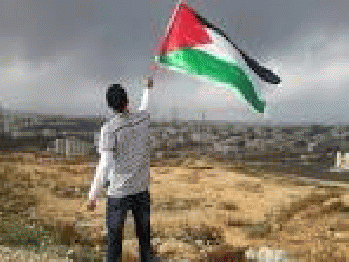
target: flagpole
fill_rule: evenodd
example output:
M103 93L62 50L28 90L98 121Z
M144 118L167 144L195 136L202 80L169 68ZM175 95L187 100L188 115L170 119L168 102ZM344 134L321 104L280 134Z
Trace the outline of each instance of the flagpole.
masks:
M184 3L188 4L186 0L179 0L176 5L174 9L174 11L171 16L168 24L167 25L166 31L165 35L168 35L174 21L174 18L178 11L181 4ZM157 68L156 63L155 61L155 66L150 65L151 72L150 75L154 76L154 72L155 72Z
M169 22L167 26L166 33L165 35L168 35L170 28L171 28L174 21L174 18L178 11L180 6L183 2L186 2L186 0L178 0L180 1L176 3L178 4L176 4L174 12L173 12Z

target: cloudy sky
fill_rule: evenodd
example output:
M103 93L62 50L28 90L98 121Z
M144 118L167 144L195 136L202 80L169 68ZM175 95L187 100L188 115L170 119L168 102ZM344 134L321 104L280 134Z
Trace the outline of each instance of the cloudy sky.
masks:
M171 11L177 1L170 0L128 1L88 0L44 0L0 0L0 97L2 107L25 112L77 115L95 115L108 113L105 101L105 92L110 83L121 82L127 89L135 106L139 105L142 88L140 82L141 76L150 73L150 50L164 31ZM280 86L266 85L261 91L267 101L267 114L263 115L250 112L247 105L219 86L210 86L192 77L161 69L155 76L155 84L150 101L150 110L154 118L172 118L172 107L178 107L179 119L201 119L201 112L206 111L206 119L260 121L265 120L299 122L313 121L326 123L337 122L349 122L348 112L349 62L349 1L345 0L252 0L238 1L216 0L188 0L189 4L203 16L224 30L236 44L263 65L280 75L282 82Z

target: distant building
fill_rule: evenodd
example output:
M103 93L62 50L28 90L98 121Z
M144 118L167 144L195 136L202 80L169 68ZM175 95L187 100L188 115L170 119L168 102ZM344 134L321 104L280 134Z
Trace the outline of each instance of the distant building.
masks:
M337 155L335 163L336 165L335 167L339 169L349 169L349 153L343 153L339 151L337 151Z
M309 152L313 152L315 146L316 147L318 145L318 141L315 142L309 143L308 144L308 150Z
M45 136L56 136L56 129L48 128L44 128L42 131L42 135Z
M294 141L293 145L291 145L292 147L292 153L303 154L308 152L308 145L307 141L303 140L297 140L299 141Z
M3 125L3 132L6 133L10 133L11 131L11 127L13 126L12 122L13 124L14 119L12 115L6 115L4 116Z
M34 131L13 131L11 135L12 135L12 137L17 139L18 138L31 138L31 139L36 137L36 132Z
M72 136L71 137L67 136L63 138L58 138L51 142L47 149L47 151L53 152L58 154L71 155L81 155L88 154L94 149L94 145L93 144L76 138Z
M246 143L245 146L247 150L252 151L265 151L266 147L266 145L265 140L261 139L256 139L252 140L246 140L245 143Z

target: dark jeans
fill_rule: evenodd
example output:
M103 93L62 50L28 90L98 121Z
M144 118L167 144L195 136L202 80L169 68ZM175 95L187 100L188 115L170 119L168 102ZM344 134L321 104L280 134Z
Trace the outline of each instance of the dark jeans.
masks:
M131 209L135 220L136 234L139 240L141 261L146 262L150 261L150 196L149 191L144 191L137 194L127 196L123 198L108 198L108 212L107 216L108 236L108 262L122 262L122 250L123 228L127 213L127 211Z

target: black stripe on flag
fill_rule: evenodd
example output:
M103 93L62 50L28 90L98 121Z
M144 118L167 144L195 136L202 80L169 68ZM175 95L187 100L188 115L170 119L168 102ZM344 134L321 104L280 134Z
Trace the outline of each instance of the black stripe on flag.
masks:
M245 52L238 48L238 46L234 43L231 40L224 31L218 28L209 22L195 11L196 10L193 10L194 14L201 22L203 24L209 28L213 30L223 37L231 44L232 44L234 48L238 50L240 54L244 59L248 66L250 68L260 77L262 81L273 84L277 84L281 83L281 81L280 77L275 74L270 70L262 66L256 61L247 55Z

